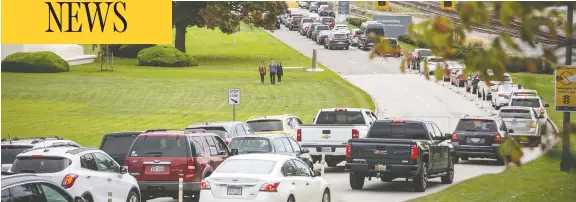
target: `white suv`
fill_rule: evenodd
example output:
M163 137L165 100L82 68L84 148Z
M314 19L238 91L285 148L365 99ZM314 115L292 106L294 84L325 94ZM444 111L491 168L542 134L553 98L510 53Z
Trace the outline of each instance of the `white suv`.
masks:
M135 178L127 173L127 169L118 165L111 157L101 150L90 148L58 147L51 148L36 148L27 150L18 155L9 172L16 173L33 173L59 184L67 190L72 196L80 196L90 202L108 201L108 189L112 190L112 201L125 201L136 202L140 201L140 193L138 184Z
M28 149L42 147L52 147L65 146L80 147L80 145L73 141L69 140L65 140L62 138L56 136L54 137L26 137L20 138L16 137L11 139L2 138L1 147L2 154L1 163L1 172L7 172L16 158L17 155L24 151Z

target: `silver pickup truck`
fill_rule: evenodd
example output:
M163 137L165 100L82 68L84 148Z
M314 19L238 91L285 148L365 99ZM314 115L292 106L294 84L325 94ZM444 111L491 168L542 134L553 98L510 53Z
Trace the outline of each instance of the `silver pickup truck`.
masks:
M374 121L378 119L374 112L368 109L348 108L333 108L331 109L321 109L317 114L312 125L301 125L297 132L297 140L303 148L308 148L312 157L315 162L321 160L321 155L325 154L326 163L331 167L335 166L346 159L346 153L345 148L349 139L360 138L365 138L369 127Z

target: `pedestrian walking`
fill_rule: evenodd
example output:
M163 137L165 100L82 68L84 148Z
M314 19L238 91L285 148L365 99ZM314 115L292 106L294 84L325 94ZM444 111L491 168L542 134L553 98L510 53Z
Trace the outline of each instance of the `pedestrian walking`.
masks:
M261 79L261 83L264 84L264 81L266 73L266 69L264 61L262 60L259 66L259 74Z
M277 71L276 64L274 64L274 60L272 59L270 62L269 66L270 80L271 84L275 84L275 79Z
M279 62L276 68L277 74L276 72L277 76L278 84L281 84L281 80L283 75L283 67L281 63L282 62Z

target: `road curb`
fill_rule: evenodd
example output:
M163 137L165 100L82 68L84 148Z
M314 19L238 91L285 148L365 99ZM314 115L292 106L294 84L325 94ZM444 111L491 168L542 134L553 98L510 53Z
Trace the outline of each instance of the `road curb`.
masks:
M552 126L554 130L555 134L556 133L560 132L556 124L548 117L547 119L547 123L548 121Z

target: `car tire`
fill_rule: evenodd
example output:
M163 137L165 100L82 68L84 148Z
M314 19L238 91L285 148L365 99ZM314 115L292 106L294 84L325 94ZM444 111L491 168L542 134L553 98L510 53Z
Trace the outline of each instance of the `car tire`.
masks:
M328 49L328 48L325 42L324 44L324 48L327 49Z
M503 158L499 156L495 159L497 160L497 165L505 165L506 164Z
M427 170L427 164L424 162L423 161L422 167L419 172L417 176L413 178L413 186L414 186L413 190L416 192L425 192L426 190L427 185L428 181Z
M460 157L460 159L465 161L469 160L469 157Z
M88 193L89 194L85 194L81 196L86 202L95 202L92 196Z
M469 85L465 84L464 86L466 90L466 92L471 92L471 89Z
M382 182L390 182L394 180L395 178L386 177L382 177L380 178Z
M329 49L329 50L333 50L334 48L330 45L328 45Z
M141 200L140 201L139 197L138 193L134 192L135 191L130 191L127 198L127 202L140 202Z
M478 92L478 91L477 87L474 87L473 85L472 90L472 94L477 94Z
M360 174L356 174L352 172L351 171L349 175L349 179L350 187L354 190L360 190L363 188L365 180L365 176Z
M346 45L345 50L349 50L349 46L347 46Z
M453 160L455 164L459 163L460 158L456 156L457 157L453 158Z
M311 162L310 161L308 165L310 169L314 170L314 164Z
M451 184L453 183L454 173L454 160L451 159L453 158L450 158L448 163L447 174L441 177L441 182L444 184Z
M326 189L323 194L322 201L323 202L329 202L331 201L331 197L329 189Z

